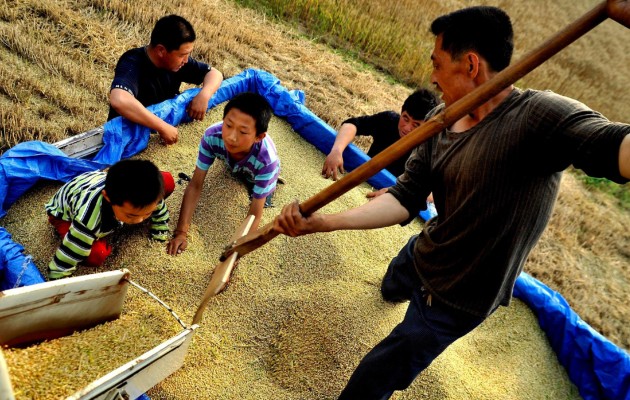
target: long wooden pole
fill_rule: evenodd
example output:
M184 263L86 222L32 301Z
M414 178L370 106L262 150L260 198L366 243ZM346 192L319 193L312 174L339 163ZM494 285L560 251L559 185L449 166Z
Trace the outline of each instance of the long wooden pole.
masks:
M606 1L604 1L530 52L518 61L502 71L473 91L440 112L423 124L342 178L300 204L300 212L306 216L313 213L361 183L439 132L445 129L464 116L474 110L559 52L602 22L607 19ZM221 262L235 252L242 256L254 250L271 240L279 234L273 227L273 221L252 234L247 235L229 244L221 256Z

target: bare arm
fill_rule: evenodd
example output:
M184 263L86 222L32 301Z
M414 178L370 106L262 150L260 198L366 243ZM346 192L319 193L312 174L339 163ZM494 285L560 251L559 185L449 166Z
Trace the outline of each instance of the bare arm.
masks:
M621 144L619 154L619 167L620 173L624 178L630 179L630 134L626 135Z
M207 110L209 101L219 88L223 80L223 76L221 72L212 67L205 76L203 82L201 90L192 100L189 104L187 108L188 115L195 120L203 120Z
M354 124L344 123L341 126L336 136L333 146L324 163L322 170L322 175L326 178L332 177L336 181L338 177L338 173L344 173L342 153L355 137L357 132L357 128Z
M201 169L196 166L193 176L184 193L180 210L178 222L173 237L169 242L167 246L167 253L171 255L175 255L186 249L187 245L187 234L190 228L192 217L197 205L202 190L203 184L207 171Z
M286 205L274 221L274 228L288 236L299 236L311 233L341 230L374 229L394 225L402 222L409 218L408 212L393 195L386 193L358 207L335 214L313 214L307 218L303 217L299 210L299 205L297 201Z
M163 140L165 144L172 144L177 142L178 136L177 128L167 123L152 113L131 94L123 89L114 88L110 91L109 98L111 106L122 116L127 119L138 124L145 126L150 129L157 132Z
M251 232L257 230L259 224L264 210L265 198L259 199L253 198L251 202L249 210L247 215L254 215L255 218L250 229Z

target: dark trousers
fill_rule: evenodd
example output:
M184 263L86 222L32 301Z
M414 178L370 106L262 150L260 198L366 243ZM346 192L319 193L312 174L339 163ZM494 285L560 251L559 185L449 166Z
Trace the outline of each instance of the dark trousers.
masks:
M345 400L354 399L358 400L387 399L397 390L403 390L409 386L417 376L421 372L452 343L469 332L481 323L484 319L452 308L434 299L425 291L415 269L413 261L413 249L417 236L414 236L391 262L385 275L381 289L384 299L388 301L399 301L410 300L406 314L402 322L396 326L392 332L369 352L361 361L338 399Z

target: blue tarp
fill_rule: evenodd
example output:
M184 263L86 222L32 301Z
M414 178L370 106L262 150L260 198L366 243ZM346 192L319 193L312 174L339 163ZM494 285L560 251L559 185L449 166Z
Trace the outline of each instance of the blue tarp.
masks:
M514 291L514 296L524 301L536 314L541 328L546 334L560 362L565 368L571 380L578 388L582 397L586 400L597 399L624 400L630 399L630 358L628 353L618 347L597 332L582 320L570 307L566 301L561 295L527 274L522 273L517 280Z
M522 273L517 280L514 295L527 303L537 315L539 321L559 359L584 399L602 399L625 400L630 399L630 356L591 328L575 314L561 296L530 276ZM11 204L40 179L58 180L64 182L85 171L99 169L140 152L149 144L149 129L129 122L119 117L104 125L104 147L91 161L69 158L52 145L39 142L28 142L17 145L0 157L0 217L4 216ZM310 111L304 104L304 93L300 91L287 91L275 76L264 71L249 69L238 75L225 80L209 104L209 109L228 100L240 92L251 91L261 94L269 101L276 115L286 119L293 129L321 151L327 154L331 148L337 132ZM4 289L41 282L43 278L28 256L24 255L22 246L13 242L7 231L0 228L0 289ZM198 93L199 89L190 89L174 99L149 107L152 112L173 125L189 121L185 111L186 104ZM370 159L355 146L351 144L343 154L345 165L350 171ZM395 179L388 171L381 171L367 181L377 189L394 185Z

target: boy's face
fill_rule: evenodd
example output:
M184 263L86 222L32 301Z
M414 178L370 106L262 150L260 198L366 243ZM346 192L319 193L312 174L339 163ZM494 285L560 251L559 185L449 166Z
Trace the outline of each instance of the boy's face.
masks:
M156 201L149 205L144 207L138 208L134 206L129 202L125 202L121 205L112 205L113 212L117 220L126 224L136 224L140 223L149 218L157 206L158 201Z
M402 111L399 119L398 126L398 131L401 138L423 124L425 120L420 120L412 118L406 111Z
M105 190L103 190L102 193L103 197L111 206L116 219L126 224L138 224L150 217L157 207L159 200L156 201L144 207L138 208L126 200L122 205L116 205L112 204Z
M235 108L231 108L223 119L222 136L226 149L232 158L236 160L241 160L248 155L254 144L259 142L265 137L266 133L256 134L256 122L253 117Z

